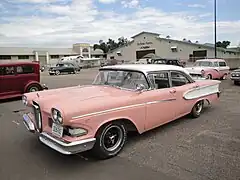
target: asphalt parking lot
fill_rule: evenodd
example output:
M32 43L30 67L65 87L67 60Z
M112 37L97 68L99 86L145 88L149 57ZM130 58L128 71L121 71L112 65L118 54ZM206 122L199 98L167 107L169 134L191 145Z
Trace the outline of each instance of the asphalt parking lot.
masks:
M82 179L117 180L176 180L240 180L240 174L240 86L234 86L230 79L222 81L221 88L222 92L219 104L205 109L201 117L194 119L186 117L180 119L144 134L140 135L131 135L125 148L117 157L103 161L96 161L87 153L71 156L65 156L58 153L41 144L33 134L28 133L22 123L22 111L24 107L19 99L5 101L0 103L0 180L78 180ZM85 69L78 74L54 76L50 76L46 73L42 73L42 82L48 85L50 89L78 85L90 84L97 73L97 69Z

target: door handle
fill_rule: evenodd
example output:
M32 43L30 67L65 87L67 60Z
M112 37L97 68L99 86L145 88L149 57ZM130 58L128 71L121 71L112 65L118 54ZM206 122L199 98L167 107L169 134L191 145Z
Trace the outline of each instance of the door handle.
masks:
M173 90L168 91L173 94L174 93L176 93L176 89L171 89Z

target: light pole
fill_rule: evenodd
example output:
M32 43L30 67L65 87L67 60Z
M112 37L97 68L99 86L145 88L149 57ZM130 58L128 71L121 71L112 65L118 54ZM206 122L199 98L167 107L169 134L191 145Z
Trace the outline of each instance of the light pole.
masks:
M215 58L217 58L217 43L216 45L217 41L217 26L216 28L217 20L216 9L217 7L216 2L217 4L216 0L214 0L214 44Z

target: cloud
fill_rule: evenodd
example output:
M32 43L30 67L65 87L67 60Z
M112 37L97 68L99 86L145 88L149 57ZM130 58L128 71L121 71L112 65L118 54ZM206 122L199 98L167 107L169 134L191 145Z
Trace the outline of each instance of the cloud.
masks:
M124 6L122 7L129 8L135 8L139 6L139 0L128 0L126 1L121 1L121 4Z
M97 0L101 3L107 4L114 3L118 0Z
M105 40L109 38L117 39L119 37L124 36L128 38L142 31L148 31L162 34L162 37L169 35L173 38L177 39L181 39L185 38L194 41L198 40L200 43L211 42L213 41L213 23L210 21L201 21L203 14L193 14L186 12L180 12L168 13L161 10L159 8L149 7L144 8L140 7L132 9L131 13L119 13L115 11L103 10L99 9L94 2L96 0L72 0L72 2L66 5L55 4L38 4L37 6L42 15L38 15L32 16L28 15L14 16L0 16L0 31L1 37L0 46L23 46L46 47L70 47L75 43L82 42L97 43L100 39ZM231 45L238 44L240 31L240 21L219 21L217 30L218 34L218 40L229 40L233 43ZM24 9L19 9L19 11L24 11Z
M187 7L196 8L205 8L205 5L199 4L190 4L186 6L189 6Z

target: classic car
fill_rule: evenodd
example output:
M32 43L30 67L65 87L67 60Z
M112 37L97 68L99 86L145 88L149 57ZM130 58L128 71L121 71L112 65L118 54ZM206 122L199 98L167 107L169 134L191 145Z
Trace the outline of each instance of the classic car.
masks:
M121 65L107 66L100 68L99 72L95 79L91 85L77 86L72 87L48 90L43 92L37 92L27 93L23 95L23 104L31 109L23 115L23 122L29 131L37 134L42 143L63 154L74 154L90 150L97 157L101 159L110 158L117 155L123 148L126 142L127 132L136 131L140 134L179 118L188 114L195 118L199 117L205 104L211 104L218 101L220 94L219 86L222 81L212 80L194 81L185 69L181 67L170 65L158 65L127 64Z
M199 76L204 77L208 79L219 79L223 80L226 79L230 69L226 62L222 59L200 59L202 60L197 60L192 67L186 67L185 69L189 72L191 76Z
M183 62L182 62L177 59L152 59L151 62L151 64L161 64L172 65L184 67L185 66Z
M231 77L230 78L234 83L236 85L240 84L240 66L239 68L231 72Z
M49 70L49 75L59 75L65 73L69 73L67 74L73 73L75 74L81 70L81 68L76 65L72 63L64 62L63 62L56 64L56 66L54 67L50 67Z
M21 97L23 93L31 92L36 91L40 91L46 89L48 89L46 85L44 84L40 84L40 66L38 62L9 61L9 62L5 61L1 61L3 62L0 62L0 99L4 99L16 97Z

